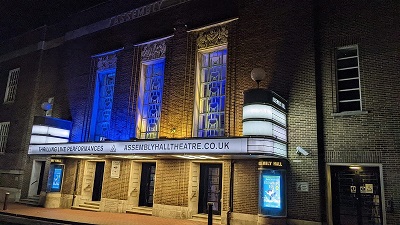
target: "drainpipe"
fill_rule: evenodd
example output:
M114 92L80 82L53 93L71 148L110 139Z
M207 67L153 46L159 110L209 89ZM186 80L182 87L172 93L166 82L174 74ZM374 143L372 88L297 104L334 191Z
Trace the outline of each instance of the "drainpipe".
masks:
M77 161L76 172L75 177L74 188L73 193L72 206L74 206L75 199L76 197L76 193L77 187L78 177L80 166L80 160Z
M325 192L326 184L326 175L325 177L326 170L325 166L324 131L323 108L323 102L322 97L323 93L322 88L322 67L321 63L322 57L321 34L321 15L320 8L322 3L318 0L312 0L313 8L313 29L314 33L313 37L314 47L315 72L316 100L316 108L317 130L317 138L318 160L319 181L320 195L320 217L321 223L326 222L326 196Z
M230 180L229 201L229 208L227 214L227 225L230 225L231 219L231 214L233 211L233 194L234 176L234 165L235 161L233 160L231 160L230 173Z

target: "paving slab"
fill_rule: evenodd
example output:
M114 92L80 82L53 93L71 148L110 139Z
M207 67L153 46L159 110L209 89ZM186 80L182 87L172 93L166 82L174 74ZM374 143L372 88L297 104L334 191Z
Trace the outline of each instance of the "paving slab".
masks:
M53 209L25 205L23 204L12 203L7 205L7 210L0 210L0 225L1 221L10 223L21 224L38 224L42 225L49 224L85 224L108 225L183 225L207 225L206 222L193 221L185 219L180 219L164 218L153 216L134 214L103 212L93 212L80 210L64 209L57 208ZM27 219L31 223L26 223Z

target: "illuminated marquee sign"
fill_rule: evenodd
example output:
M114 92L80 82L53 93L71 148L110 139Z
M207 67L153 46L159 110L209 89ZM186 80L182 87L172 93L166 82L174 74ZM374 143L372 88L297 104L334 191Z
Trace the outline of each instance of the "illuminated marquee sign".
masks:
M208 153L219 153L217 154L226 153L247 153L247 139L236 138L238 139L223 139L179 140L149 141L121 142L106 142L84 143L77 143L46 145L30 145L29 148L28 154L170 154L193 153L199 153L203 154Z
M71 126L72 126L70 121L63 120L51 117L35 116L34 118L30 140L30 144L35 144L58 143L68 143L70 134Z
M243 135L253 137L260 136L276 140L286 145L287 141L287 115L286 117L287 110L286 101L274 92L266 89L257 88L248 90L244 94L243 119Z
M81 143L40 144L36 145L30 144L28 154L33 155L61 155L106 154L110 155L117 154L267 154L273 156L287 157L286 152L287 152L286 145L276 141L264 138L226 138L222 139L198 139L150 141L149 140L126 142L103 142Z

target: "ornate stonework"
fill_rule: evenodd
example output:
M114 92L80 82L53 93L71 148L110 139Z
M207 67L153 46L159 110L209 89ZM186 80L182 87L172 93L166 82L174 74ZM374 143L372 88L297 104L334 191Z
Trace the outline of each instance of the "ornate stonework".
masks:
M97 70L104 70L112 68L116 68L117 59L116 54L110 54L108 55L100 56L96 59L97 61Z
M142 51L141 53L142 61L146 61L155 59L165 57L166 48L166 44L165 40L163 40L161 41L148 44L142 46Z
M207 48L220 45L225 44L228 42L228 28L219 26L206 31L200 33L197 39L197 47L200 49Z

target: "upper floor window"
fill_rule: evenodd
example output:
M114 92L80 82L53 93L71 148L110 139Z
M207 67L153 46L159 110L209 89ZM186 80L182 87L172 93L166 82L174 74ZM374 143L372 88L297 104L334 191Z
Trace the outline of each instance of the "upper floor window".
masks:
M0 154L4 154L5 152L8 136L9 129L10 123L11 122L1 122L0 125Z
M94 133L94 141L102 141L109 137L110 121L111 117L111 113L113 101L113 97L115 80L115 70L108 71L98 72L97 83L97 93L95 93L95 100L93 109L94 125L95 126Z
M198 53L198 68L196 84L196 96L194 116L194 129L196 133L195 136L200 137L211 137L224 136L225 122L225 94L226 82L227 60L227 50L225 46L223 47L215 48Z
M337 92L338 112L351 111L359 111L362 109L361 104L361 90L360 85L359 62L359 57L358 48L355 44L354 46L341 47L336 49L336 63L337 85Z
M8 79L7 86L4 99L4 103L7 103L14 102L16 95L18 80L20 72L20 68L15 68L17 69L10 70L9 73Z
M103 141L110 138L110 125L113 102L114 89L116 74L116 67L117 57L115 52L103 54L96 57L95 59L97 63L96 80L94 94L92 113L91 127L90 132L90 139L94 141Z
M159 137L161 112L164 77L164 71L165 59L158 59L151 61L142 63L142 68L138 101L137 125L137 137L141 139L153 139Z

